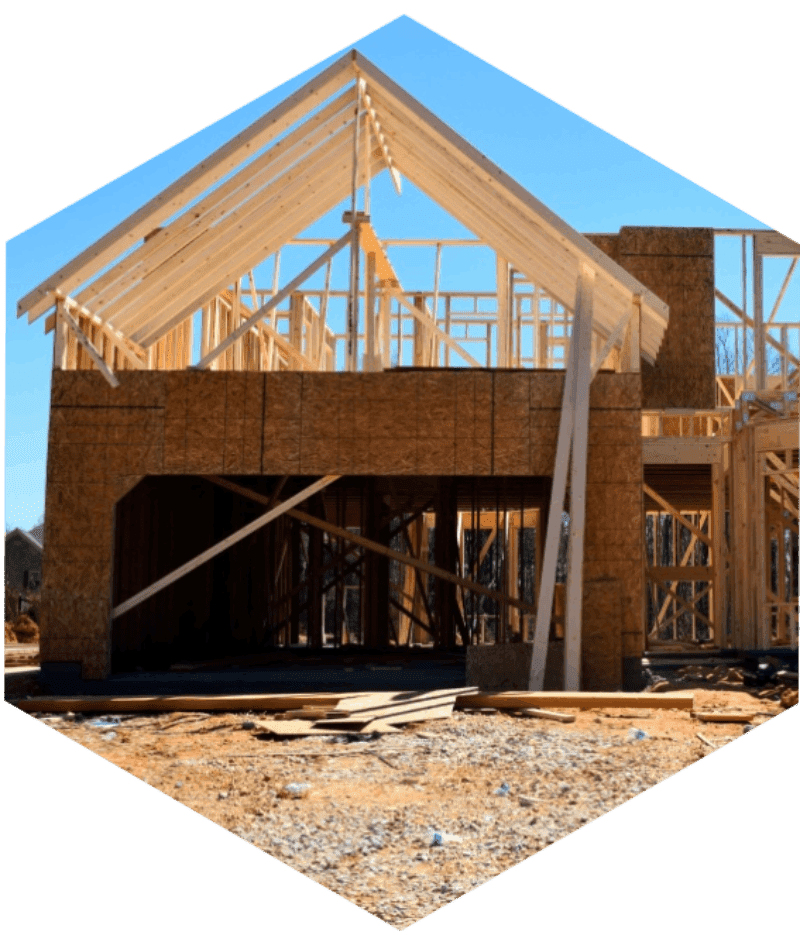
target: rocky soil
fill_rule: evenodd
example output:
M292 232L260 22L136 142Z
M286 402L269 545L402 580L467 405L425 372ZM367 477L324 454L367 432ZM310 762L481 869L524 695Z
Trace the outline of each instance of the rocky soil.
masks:
M403 928L737 737L750 726L737 723L700 723L686 710L662 709L576 711L576 722L565 724L499 713L493 715L456 711L451 718L407 727L400 732L371 738L354 735L277 740L258 734L248 714L189 714L108 717L38 715L43 722L398 928ZM755 725L783 710L775 701L731 688L695 691L695 710L752 712Z

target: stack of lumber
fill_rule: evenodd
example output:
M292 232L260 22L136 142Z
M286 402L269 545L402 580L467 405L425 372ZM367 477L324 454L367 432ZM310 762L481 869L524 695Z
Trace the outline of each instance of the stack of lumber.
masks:
M369 692L343 697L325 710L311 707L301 708L283 718L279 716L271 720L261 720L256 723L256 732L279 736L305 736L343 732L368 734L393 732L401 725L450 717L457 699L478 691L474 688L453 688L424 692Z

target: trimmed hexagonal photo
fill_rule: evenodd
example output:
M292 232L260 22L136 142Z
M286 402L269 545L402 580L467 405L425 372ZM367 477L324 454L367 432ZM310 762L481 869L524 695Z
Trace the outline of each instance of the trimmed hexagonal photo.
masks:
M17 708L399 929L417 921L797 704L800 246L411 20L402 18L7 244L17 321L8 313L8 367L27 380L7 382L5 697Z

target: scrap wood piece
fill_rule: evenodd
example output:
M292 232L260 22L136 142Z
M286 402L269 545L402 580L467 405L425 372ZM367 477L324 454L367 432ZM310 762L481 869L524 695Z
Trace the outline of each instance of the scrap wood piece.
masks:
M322 730L315 727L316 722L311 722L307 720L297 719L273 720L257 720L253 729L253 734L262 734L266 733L281 737L320 736L336 733L335 729Z
M692 712L692 717L704 722L719 723L748 723L753 719L754 713L724 712Z
M469 695L459 695L456 702L458 707L538 708L622 708L626 707L639 708L674 708L685 709L692 708L694 703L694 694L690 692L681 692L650 694L630 692L573 692L543 691L539 692L510 691L493 693L477 693Z
M274 720L280 720L297 719L313 721L324 719L334 710L334 706L324 707L308 707L304 706L298 709L292 709L276 714Z
M457 698L467 693L476 692L475 688L452 688L423 692L378 692L357 696L352 696L339 702L334 710L335 714L348 720L353 719L383 722L390 725L419 722L450 717Z
M28 713L91 712L104 713L170 712L175 711L277 711L295 709L315 703L336 703L352 693L310 693L306 694L210 695L188 696L79 696L75 697L53 696L43 696L15 700L13 705Z
M378 719L369 722L358 732L362 734L381 733L381 734L386 733L400 732L398 728L394 726L385 719Z
M576 715L536 708L524 708L514 713L518 716L538 718L555 721L561 723L571 723L576 721Z
M715 744L698 731L696 735L701 741L712 749L717 749L717 745Z
M611 719L648 719L653 717L652 713L639 710L624 712L626 711L619 712L606 710L601 713L600 717Z

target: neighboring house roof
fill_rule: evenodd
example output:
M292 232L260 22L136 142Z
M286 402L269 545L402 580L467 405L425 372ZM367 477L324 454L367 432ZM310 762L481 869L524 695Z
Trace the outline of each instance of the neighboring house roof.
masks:
M641 303L641 354L653 363L668 323L668 306L358 53L352 50L203 161L21 299L17 309L33 323L61 298L71 297L79 307L146 349L228 286L348 197L353 180L353 126L359 91L371 124L370 176L387 169L398 187L400 172L518 270L568 308L574 309L581 269L588 266L595 276L593 306L594 328L607 339L637 302ZM51 315L46 330L55 325Z
M5 537L6 544L11 538L20 537L25 541L42 551L42 541L40 541L32 534L35 530L42 529L43 531L43 526L40 527L35 527L30 532L17 528L7 533Z
M29 534L35 539L42 545L44 540L44 522L35 526L29 530Z

